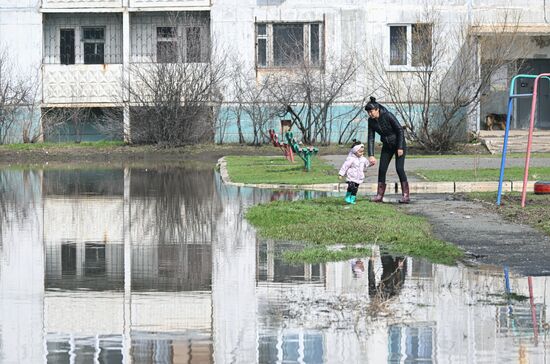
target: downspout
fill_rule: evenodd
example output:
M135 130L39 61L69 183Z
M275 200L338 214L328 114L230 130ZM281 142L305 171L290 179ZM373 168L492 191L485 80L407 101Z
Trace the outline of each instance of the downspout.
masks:
M543 9L544 19L545 23L548 23L546 8L546 0L543 0Z

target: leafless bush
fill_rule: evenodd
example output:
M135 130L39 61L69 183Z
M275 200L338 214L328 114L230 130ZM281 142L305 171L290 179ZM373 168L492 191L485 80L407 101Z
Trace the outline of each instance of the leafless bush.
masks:
M390 67L404 67L406 72L388 72L387 60L376 46L369 47L373 50L369 61L368 71L383 98L391 104L404 123L407 137L424 149L435 151L444 151L452 147L461 133L466 133L467 118L474 112L479 104L482 93L498 71L517 66L517 60L523 57L528 52L529 42L523 42L518 30L519 17L504 12L496 21L490 23L461 21L453 25L443 21L441 13L436 9L430 8L425 10L411 30L411 41L412 47L408 47L405 32L399 33L397 26L393 47L390 51Z
M33 85L23 79L16 76L10 59L8 50L0 46L0 144L6 144L19 123L24 117L23 109L33 102L32 98L33 94Z
M269 93L269 97L277 106L281 115L289 115L296 127L301 132L304 143L311 144L315 143L330 144L333 117L331 110L339 99L349 98L351 93L351 86L362 63L360 59L354 51L348 50L338 57L328 54L324 63L319 65L312 64L306 60L296 63L295 67L285 72L274 72L265 77L263 81L263 86ZM361 105L357 105L356 114L360 111Z
M220 54L212 47L206 20L179 13L171 13L165 20L166 26L156 28L157 36L156 53L141 55L142 63L131 63L128 72L128 78L122 82L125 95L120 99L120 109L128 108L131 122L130 132L132 142L174 146L213 140L214 133L213 108L222 101L220 85L225 75L225 67ZM114 124L120 123L120 115L115 115Z
M249 69L241 62L237 60L233 60L231 74L231 87L235 95L235 100L232 106L235 114L239 136L239 142L244 144L245 140L242 130L242 124L243 116L246 116L251 123L253 136L250 143L254 145L259 145L269 140L268 130L270 129L270 124L273 118L277 116L279 112L278 108L274 106L269 92L270 82L257 82L254 69Z

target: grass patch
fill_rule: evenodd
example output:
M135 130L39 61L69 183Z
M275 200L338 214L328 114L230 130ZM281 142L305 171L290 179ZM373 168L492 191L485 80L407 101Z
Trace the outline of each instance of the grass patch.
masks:
M341 198L330 197L310 200L288 201L277 201L252 207L248 210L246 217L259 231L260 236L280 240L287 240L311 243L320 246L330 245L339 243L345 245L370 244L380 244L390 253L428 258L435 263L452 264L463 256L463 252L455 246L435 238L432 234L431 227L425 218L406 214L396 207L388 204L376 204L360 199L357 204L351 207L345 206Z
M305 172L303 163L298 156L293 164L289 162L283 157L243 156L226 156L227 165L227 169L232 182L256 184L262 183L283 184L305 184L328 183L338 183L337 172L334 168L317 157L314 157L312 161L312 170L309 172Z
M487 207L500 214L508 221L529 225L550 236L550 195L536 195L532 193L527 194L525 209L521 207L521 193L517 192L507 193L502 195L500 207L496 205L497 192L479 193L470 193L465 196L470 199L486 202Z
M369 256L372 252L370 247L345 247L339 250L328 249L326 246L307 245L302 251L285 251L282 255L284 260L290 263L311 263L311 264L346 260L358 257Z
M458 169L442 170L418 170L414 172L425 178L429 181L443 182L474 181L498 181L499 179L500 170L491 168L492 169L479 169L475 170L471 169L465 170ZM531 167L529 170L529 180L537 180L550 179L550 167ZM524 167L509 167L511 168L506 168L505 175L506 180L523 180Z

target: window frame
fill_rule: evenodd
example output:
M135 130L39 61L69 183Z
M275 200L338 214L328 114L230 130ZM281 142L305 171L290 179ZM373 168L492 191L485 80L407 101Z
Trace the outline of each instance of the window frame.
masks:
M76 40L77 38L77 29L73 27L61 27L58 29L59 39L59 63L62 65L72 65L76 64L77 54ZM62 32L72 31L73 42L72 43L72 54L69 55L71 61L63 62L66 55L63 51L63 39Z
M178 26L154 25L155 33L155 50L156 48L155 57L155 63L175 63L179 62L180 58L179 46L180 42L178 31ZM175 56L173 53L171 56L175 58L174 62L170 62L174 59L159 60L159 43L171 43L174 47ZM172 28L174 31L171 36L166 36L159 37L159 29L163 28ZM167 54L165 56L169 57L170 55Z
M302 25L303 47L302 54L305 64L313 68L324 68L325 53L324 44L325 29L323 20L317 20L315 21L257 21L254 23L255 45L255 68L258 70L266 70L295 69L301 66L299 65L286 64L280 65L275 65L274 54L274 46L275 42L274 37L274 25ZM312 54L312 44L311 39L312 29L312 25L316 25L317 29L318 43L317 56L318 60L317 64L311 64ZM260 45L261 41L265 42L265 64L260 64ZM259 26L265 26L265 34L259 34Z
M388 23L387 28L385 46L385 65L387 71L406 72L422 70L430 70L433 62L433 23L423 22L419 22L415 23ZM431 25L431 30L432 38L430 44L432 55L432 59L429 65L413 65L413 27L418 25ZM391 27L406 27L406 40L405 38L406 47L405 51L406 57L406 63L401 65L397 64L391 64Z
M82 51L82 63L87 65L100 64L105 64L105 55L106 33L106 26L84 26L80 28L81 33ZM94 44L95 53L92 53L97 56L98 54L97 50L98 45L102 45L103 48L102 53L102 62L86 62L86 44ZM85 38L85 33L87 29L101 29L103 32L103 39L96 39L88 38L90 39Z

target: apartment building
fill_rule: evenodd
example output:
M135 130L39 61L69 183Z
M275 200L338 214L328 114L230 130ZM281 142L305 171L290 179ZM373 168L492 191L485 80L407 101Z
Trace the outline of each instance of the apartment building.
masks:
M482 39L492 36L491 24L509 24L506 31L517 33L518 44L531 44L530 50L520 54L507 53L509 57L521 57L518 63L508 62L492 75L482 92L481 105L469 110L468 129L475 132L483 129L485 116L490 113L505 113L509 81L517 73L524 72L536 74L550 69L549 9L544 1L490 1L468 0L433 3L428 6L422 1L376 1L342 0L334 2L306 0L141 0L3 0L0 4L0 43L5 47L19 74L36 75L40 85L37 97L42 111L85 109L89 111L86 117L95 118L110 110L118 110L121 131L128 140L131 133L130 97L123 84L131 81L129 70L134 67L146 69L150 63L188 62L200 64L210 62L209 48L220 49L227 61L237 59L245 65L247 72L258 80L269 74L291 71L304 62L313 69L323 72L338 67L343 55L351 50L364 60L379 53L381 62L376 68L383 73L406 79L427 63L416 56L420 50L436 53L436 39L448 43L438 67L451 69L464 46L453 39L441 37L441 33L470 24L470 37L477 45L478 52L472 55L471 64L482 73L488 52ZM376 86L372 70L362 66L350 83L348 92L340 96L331 109L356 105L372 93L391 107L394 100ZM512 128L526 129L530 103L528 99L519 99L515 111ZM539 129L550 129L550 105L543 102L539 110L537 125ZM83 139L99 139L105 136L85 121L80 127ZM235 102L235 90L225 86L222 90L222 110ZM215 132L227 134L225 141L235 141L235 120L229 119L225 128ZM58 134L45 135L45 139L58 140L74 138L75 131L70 128ZM528 80L518 84L518 93L529 92L534 85ZM437 13L438 26L426 20L426 9ZM540 91L541 98L548 98L550 86L543 84ZM249 120L243 118L245 133L250 131ZM422 39L417 38L420 33L429 34ZM14 131L16 140L20 133Z

